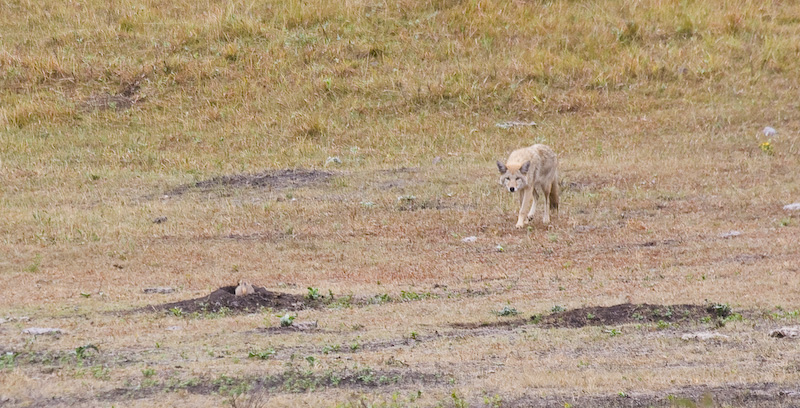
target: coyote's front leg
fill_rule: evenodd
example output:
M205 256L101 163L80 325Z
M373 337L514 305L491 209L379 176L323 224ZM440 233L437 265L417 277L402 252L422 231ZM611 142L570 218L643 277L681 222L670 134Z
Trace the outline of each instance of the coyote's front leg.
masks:
M531 205L529 210L527 213L527 221L529 222L533 221L536 212L537 202L537 201L539 197L538 193L535 188L531 186L529 189L530 190L532 199L531 200Z
M528 221L526 214L533 200L532 192L532 188L529 187L520 192L520 206L516 228L522 228Z

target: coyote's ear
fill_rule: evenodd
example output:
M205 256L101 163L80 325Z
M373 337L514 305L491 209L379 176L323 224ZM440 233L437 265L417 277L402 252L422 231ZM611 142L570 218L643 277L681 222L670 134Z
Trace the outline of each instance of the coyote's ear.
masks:
M531 163L530 159L529 161L526 161L520 168L520 172L524 174L527 174L529 170Z
M507 172L507 167L503 164L501 162L497 161L497 166L498 168L500 173L502 174Z

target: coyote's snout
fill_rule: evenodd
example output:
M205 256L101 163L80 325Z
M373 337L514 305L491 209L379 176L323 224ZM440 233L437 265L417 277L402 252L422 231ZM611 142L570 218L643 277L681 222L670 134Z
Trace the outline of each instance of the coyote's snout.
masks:
M545 202L543 223L547 225L550 221L550 209L557 211L559 200L557 157L551 148L542 144L536 144L529 147L516 150L511 153L505 164L498 161L497 165L501 174L500 183L511 193L520 192L520 208L516 227L521 228L534 217L536 209L536 202L539 196L538 191L543 193Z

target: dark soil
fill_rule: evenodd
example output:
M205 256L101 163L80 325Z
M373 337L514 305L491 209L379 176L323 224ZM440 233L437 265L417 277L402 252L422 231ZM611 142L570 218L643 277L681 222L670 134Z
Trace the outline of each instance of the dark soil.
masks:
M146 307L139 310L146 311L164 311L174 309L180 309L182 314L195 313L217 313L225 308L229 313L249 313L256 312L263 308L271 308L279 310L299 310L323 306L320 300L312 300L302 296L278 292L271 292L262 287L254 286L256 293L244 296L235 296L235 286L225 286L204 297Z
M294 188L313 184L323 182L330 178L334 174L326 171L315 170L293 169L283 169L281 170L272 170L254 174L243 174L220 176L190 184L180 186L169 191L165 195L179 195L184 193L191 189L209 190L222 187L276 189Z
M597 395L526 397L504 402L503 407L552 407L559 406L588 407L719 407L795 407L800 406L800 393L796 387L783 387L776 384L764 383L762 384L738 384L720 387L697 386L674 389L656 393L632 391L628 394L619 394Z
M723 317L731 311L716 310L713 306L705 305L670 305L632 304L628 303L607 307L589 307L554 313L542 317L534 316L534 320L539 320L539 325L549 328L558 327L578 328L586 326L594 326L617 325L631 323L655 323L661 321L667 322L696 321L706 317Z

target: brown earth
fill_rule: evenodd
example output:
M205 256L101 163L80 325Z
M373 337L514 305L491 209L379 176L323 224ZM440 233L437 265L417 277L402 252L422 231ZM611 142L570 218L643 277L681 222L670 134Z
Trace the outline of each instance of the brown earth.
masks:
M180 309L183 314L196 312L201 313L215 313L225 309L232 313L251 313L256 312L263 308L271 308L281 310L290 310L294 311L322 306L319 300L312 300L302 296L285 293L269 291L262 287L254 286L255 293L243 296L235 296L235 286L226 286L220 288L208 295L203 297L158 305L148 306L137 311L162 311Z
M693 305L687 304L675 305L632 304L628 303L605 307L588 307L553 313L549 315L542 317L539 324L545 327L559 327L578 328L586 326L594 326L617 325L631 323L655 323L661 321L672 323L682 321L697 321L705 317L727 316L731 311L722 309L716 310L713 305Z
M197 182L179 186L165 193L167 195L180 195L192 189L197 189L205 191L220 187L276 189L295 188L325 182L334 174L330 172L319 170L293 169L281 169L279 170L269 170L253 174L239 174L220 176Z

